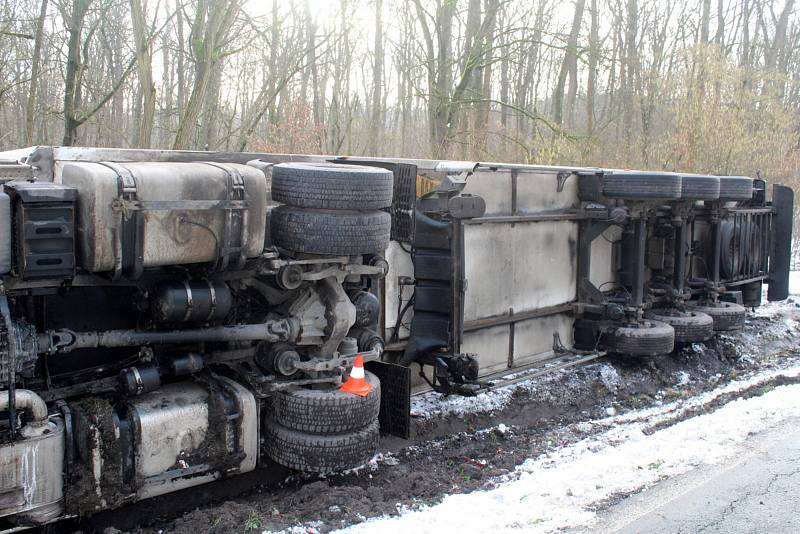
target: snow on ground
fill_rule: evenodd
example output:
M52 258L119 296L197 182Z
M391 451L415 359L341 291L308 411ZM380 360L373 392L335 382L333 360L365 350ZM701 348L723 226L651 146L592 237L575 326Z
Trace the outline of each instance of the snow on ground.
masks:
M800 271L791 271L789 281L789 291L791 295L800 295Z
M673 418L684 410L705 405L724 394L741 390L780 374L800 377L800 365L783 371L773 371L733 383L694 398L594 421L588 424L608 428L599 433L573 444L524 461L513 474L505 476L494 489L448 496L439 504L414 511L402 510L400 516L375 519L338 531L349 534L378 531L389 534L395 532L438 533L444 531L457 531L463 533L517 530L524 532L548 532L559 529L590 526L597 519L593 508L610 498L646 488L663 478L678 475L699 465L720 463L741 453L748 435L771 427L781 420L800 416L800 385L779 386L761 396L733 401L712 412L690 418L659 430L654 425Z
M516 394L523 393L547 392L550 385L562 379L563 375L572 372L568 369L535 377L512 384L480 392L477 396L469 397L455 395L447 397L432 391L413 397L411 401L411 416L421 419L438 418L451 416L462 417L468 414L488 414L500 411L511 403ZM764 300L765 304L757 308L748 315L748 320L761 318L784 317L783 321L762 326L759 330L720 336L720 338L734 343L736 352L742 357L751 358L763 352L765 341L787 335L800 337L800 323L787 315L796 313L795 307L800 306L800 273L798 270L796 287L798 297L792 297L782 302L768 303ZM592 365L597 367L602 382L610 391L614 391L622 384L615 368L601 361ZM503 376L508 380L523 378L526 374L533 374L540 371L541 366ZM675 376L677 385L686 384L691 378L686 374ZM698 344L693 348L698 351L704 350L703 344Z
M469 397L455 395L444 397L439 393L431 391L412 398L411 405L411 416L423 419L453 416L459 417L467 414L480 414L491 413L502 409L511 402L515 393L523 391L531 392L541 388L546 388L548 384L557 381L563 371L545 375L521 382L481 392L477 396ZM523 376L524 372L503 376L509 380ZM532 373L538 369L534 369L527 372Z

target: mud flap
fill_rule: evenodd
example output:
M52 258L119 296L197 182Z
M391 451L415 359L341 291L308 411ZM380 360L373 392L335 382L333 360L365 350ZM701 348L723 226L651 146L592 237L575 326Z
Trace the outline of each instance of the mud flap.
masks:
M789 273L791 262L791 252L793 205L793 192L791 188L776 184L773 187L773 194L772 203L773 207L772 230L772 243L769 260L768 301L778 301L786 299L789 295Z
M410 439L410 402L411 368L403 366L379 361L367 362L365 367L379 378L381 385L381 394L379 420L381 433L391 435L405 439Z
M414 295L414 315L412 321L411 334L400 363L409 366L426 352L445 348L453 345L455 327L453 319L453 300L454 260L451 248L452 236L452 225L448 222L438 221L417 210L415 216L413 264L416 283Z

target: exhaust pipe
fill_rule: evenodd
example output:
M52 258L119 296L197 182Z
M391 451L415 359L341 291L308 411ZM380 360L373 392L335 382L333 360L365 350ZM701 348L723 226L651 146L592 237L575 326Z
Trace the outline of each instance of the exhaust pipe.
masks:
M48 411L45 401L38 395L31 390L21 389L15 390L15 400L14 404L16 409L27 411L32 419L31 423L36 424L42 424L48 422ZM2 391L0 394L0 411L7 411L10 406L10 396L9 391Z

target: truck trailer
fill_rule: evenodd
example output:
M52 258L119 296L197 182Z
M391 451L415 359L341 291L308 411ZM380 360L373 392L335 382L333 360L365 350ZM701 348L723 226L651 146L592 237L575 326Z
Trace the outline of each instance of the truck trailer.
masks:
M363 465L377 450L381 433L409 437L409 394L421 388L469 396L488 386L488 377L561 359L578 363L610 353L642 360L743 327L747 308L761 305L764 284L768 301L788 298L793 190L758 178L594 168L386 158L38 146L0 154L0 529L19 529L88 515L260 469L287 469L326 475ZM366 362L361 395L341 390L357 360Z

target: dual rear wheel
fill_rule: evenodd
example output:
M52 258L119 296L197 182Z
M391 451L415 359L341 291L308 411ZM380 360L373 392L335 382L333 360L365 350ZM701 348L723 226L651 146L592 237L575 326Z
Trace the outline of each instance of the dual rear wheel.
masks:
M272 167L272 200L284 204L271 211L270 229L272 242L279 247L292 252L323 255L344 255L351 256L382 253L386 248L390 240L391 216L384 209L391 205L393 190L393 173L385 169L352 165L325 163L284 163Z
M273 243L291 254L300 253L317 255L356 256L382 253L388 245L390 237L391 217L384 209L391 205L393 189L393 172L381 168L323 163L284 163L272 167L272 200L282 204L271 211L270 234ZM365 372L365 378L371 389L366 396L345 393L330 385L313 387L299 386L275 392L268 401L264 432L266 454L276 463L299 471L324 474L343 471L365 464L377 448L379 440L380 381L373 373Z
M266 436L266 452L277 463L296 470L323 474L346 470L366 463L377 448L379 439L380 382L374 374L366 371L365 378L372 388L366 397L341 392L336 389L311 389L300 387L275 393L269 400Z

